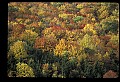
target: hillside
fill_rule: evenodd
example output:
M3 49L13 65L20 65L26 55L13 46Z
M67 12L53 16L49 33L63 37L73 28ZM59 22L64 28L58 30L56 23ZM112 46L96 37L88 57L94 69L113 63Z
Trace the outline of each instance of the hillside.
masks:
M119 3L93 2L55 2L12 2L8 4L8 53L7 57L8 61L7 62L7 73L9 77L42 77L65 78L103 78L103 76L109 78L109 73L106 72L110 72L114 76L110 76L110 78L117 78L119 75L119 7Z

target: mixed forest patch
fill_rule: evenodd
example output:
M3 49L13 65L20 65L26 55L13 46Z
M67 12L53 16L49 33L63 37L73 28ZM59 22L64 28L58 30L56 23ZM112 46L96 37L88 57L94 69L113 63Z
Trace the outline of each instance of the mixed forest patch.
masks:
M12 2L8 4L8 51L7 60L8 58L7 65L7 73L9 77L43 77L64 78L117 78L119 75L119 3L97 2L59 2Z

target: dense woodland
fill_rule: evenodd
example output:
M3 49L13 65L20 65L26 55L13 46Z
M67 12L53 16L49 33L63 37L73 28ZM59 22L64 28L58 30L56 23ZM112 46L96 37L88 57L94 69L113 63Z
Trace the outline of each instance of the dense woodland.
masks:
M119 75L119 3L97 2L42 2L12 2L8 4L8 36L7 67L7 71L8 77L42 77L63 78L117 78Z

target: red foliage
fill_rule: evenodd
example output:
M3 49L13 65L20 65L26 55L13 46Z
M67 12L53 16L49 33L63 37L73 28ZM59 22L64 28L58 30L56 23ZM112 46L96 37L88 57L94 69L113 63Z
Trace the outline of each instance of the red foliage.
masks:
M111 70L110 70L104 74L103 77L104 78L117 78L118 76L116 73Z
M84 17L88 16L84 14L85 15L81 15Z
M105 52L109 52L111 48L109 47L104 47Z
M32 27L36 27L39 28L39 26L37 22L33 22L31 25Z
M75 42L70 42L70 45L74 46L78 48L81 46L76 42L74 41Z
M82 26L81 24L79 28L82 29L85 27L85 24L82 24Z
M23 14L24 19L25 17L28 18L29 16L29 14Z
M99 38L103 40L108 41L110 40L111 36L107 35L103 36L99 36Z
M77 15L81 16L82 14L79 12L77 12Z
M25 25L23 24L18 24L18 27L21 28L25 28Z
M64 30L66 29L59 26L52 26L52 28L51 26L52 30Z
M40 37L36 38L34 48L39 48L44 47L45 43L45 38L44 37L40 38L38 38Z
M88 16L79 12L76 13L78 14L76 15L85 17Z
M39 20L39 17L34 15L28 15L30 16L27 15L30 19L35 20Z
M71 22L69 23L74 24L74 21L72 20L69 21Z

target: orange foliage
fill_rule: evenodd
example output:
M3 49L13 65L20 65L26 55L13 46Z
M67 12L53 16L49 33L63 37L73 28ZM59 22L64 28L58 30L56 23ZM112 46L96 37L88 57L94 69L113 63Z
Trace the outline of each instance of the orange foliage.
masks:
M85 24L83 24L78 28L83 29L85 26Z
M84 14L83 14L79 12L77 12L77 15L80 16L86 17L88 15Z
M100 39L104 40L109 41L111 37L110 35L106 35L104 36L99 36Z
M18 27L22 29L26 27L25 26L24 24L18 24Z
M66 29L59 26L54 26L50 28L53 28L51 29L56 31L57 30L64 30Z
M35 43L34 48L38 49L39 48L43 48L45 44L45 39L46 38L42 37L43 38L37 37L35 41Z
M118 76L116 73L111 70L110 70L104 74L103 77L104 78L117 78Z
M30 24L32 27L36 27L39 28L39 26L37 22L34 22Z

